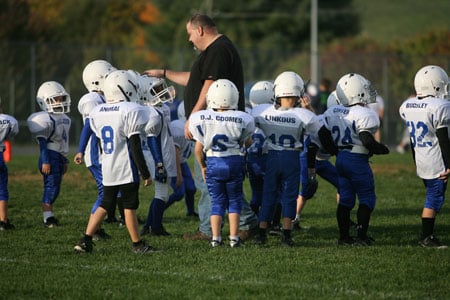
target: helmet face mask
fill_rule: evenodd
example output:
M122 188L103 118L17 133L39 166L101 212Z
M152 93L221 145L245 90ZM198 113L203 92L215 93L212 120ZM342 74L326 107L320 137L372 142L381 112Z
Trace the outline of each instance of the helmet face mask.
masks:
M367 79L360 75L356 73L350 73L341 77L337 84L336 89L336 95L340 102L344 106L352 106L357 104L361 104L365 105L369 103L373 103L376 102L376 97L377 93L372 87L371 83Z
M95 60L91 62L84 68L82 76L84 85L89 92L103 92L103 87L105 79L110 73L117 70L117 69L108 62L104 60Z
M166 102L171 103L175 97L176 93L174 86L168 86L165 80L161 78L151 77L146 75L142 75L140 81L140 103L144 105L153 106L159 106Z
M258 81L251 87L249 95L249 101L252 107L254 107L260 104L266 104L264 103L270 104L274 103L275 100L274 95L274 90L273 92L274 87L273 83L269 81Z
M217 110L218 109L230 110L234 110L238 109L239 93L234 83L229 80L225 79L218 79L211 84L206 95L207 107L209 109Z
M115 103L127 101L128 102L138 102L139 98L138 89L139 85L134 76L130 72L122 70L117 70L109 74L106 79L104 85L104 90L105 98L107 103Z
M438 98L447 99L449 98L450 87L449 78L447 74L441 67L433 65L429 65L422 68L416 73L414 81L414 86L416 91L417 97L421 98L431 96Z
M158 80L152 82L151 86L149 88L150 101L152 105L156 106L157 105L162 105L162 104L167 102L171 103L175 97L176 91L175 93L175 88L172 86L168 86L165 80L160 78L158 78Z
M65 113L69 113L70 111L71 98L62 85L55 81L49 81L43 83L39 88L37 94L36 100L38 104L42 110L51 113L60 114Z

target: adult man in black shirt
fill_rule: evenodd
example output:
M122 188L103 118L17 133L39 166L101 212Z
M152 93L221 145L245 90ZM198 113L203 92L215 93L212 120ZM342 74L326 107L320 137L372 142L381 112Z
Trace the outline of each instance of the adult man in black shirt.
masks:
M243 69L239 54L231 41L224 35L219 33L214 21L209 16L201 14L195 14L187 23L186 28L189 38L189 40L200 53L196 60L192 66L190 72L184 72L162 69L156 69L144 71L148 76L159 77L164 77L178 84L186 87L184 98L185 111L187 120L185 126L185 135L187 139L192 139L192 135L188 128L189 116L194 112L201 110L206 109L206 94L211 84L218 79L227 79L233 82L237 86L239 93L238 109L244 111L245 104L244 91ZM211 202L208 191L197 165L195 163L195 174L196 184L202 193L199 203L199 213L200 223L199 230L194 236L186 237L190 239L208 239L211 235L211 228L209 222L209 217L211 206ZM258 227L256 217L249 207L248 203L244 200L240 220L240 238L243 240L247 239L251 229Z

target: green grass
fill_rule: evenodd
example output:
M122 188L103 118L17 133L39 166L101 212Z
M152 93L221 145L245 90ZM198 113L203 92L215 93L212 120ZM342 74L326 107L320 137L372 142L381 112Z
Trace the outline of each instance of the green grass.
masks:
M329 184L321 180L317 194L305 208L302 225L310 228L294 234L298 246L288 249L280 247L278 238L269 237L269 246L260 249L248 242L243 248L233 249L227 246L211 250L207 242L184 241L181 234L194 231L198 225L197 221L186 217L184 203L176 203L165 215L165 227L173 236L147 239L164 252L146 255L135 255L130 251L131 245L126 229L105 223L104 227L113 237L110 241L98 241L93 254L75 254L72 247L82 235L96 192L93 180L85 167L72 165L64 179L60 196L55 204L55 212L63 226L53 229L43 228L40 206L42 182L37 170L37 157L16 155L8 165L10 172L10 218L16 226L16 231L0 232L0 299L71 299L75 298L98 299L209 299L214 297L234 299L415 299L448 299L450 292L449 282L450 260L449 250L424 249L417 246L417 237L420 231L420 214L424 196L424 186L416 176L410 155L391 154L383 157L372 157L372 165L376 176L377 206L371 221L370 233L376 240L374 246L364 248L336 247L337 234L335 193ZM450 214L447 202L436 222L436 230L440 239L450 244ZM141 188L141 205L137 215L144 219L153 193L151 188Z

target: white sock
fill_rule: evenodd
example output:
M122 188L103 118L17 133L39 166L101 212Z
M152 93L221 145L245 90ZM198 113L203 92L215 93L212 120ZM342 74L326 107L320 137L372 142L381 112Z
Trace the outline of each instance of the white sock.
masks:
M48 218L54 216L52 211L44 211L43 213L44 223L46 222Z
M239 236L231 236L230 234L229 239L232 240L239 241Z
M222 237L220 236L213 236L212 239L214 241L218 241L220 243L222 241Z

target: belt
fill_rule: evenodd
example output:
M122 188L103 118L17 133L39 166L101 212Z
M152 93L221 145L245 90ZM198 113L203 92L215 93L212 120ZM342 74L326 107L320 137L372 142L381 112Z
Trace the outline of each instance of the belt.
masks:
M369 154L369 150L365 147L360 145L347 145L345 146L339 146L338 149L343 151L352 152L350 153L365 154Z
M236 155L243 155L242 151L240 149L232 148L230 149L225 150L227 151L214 151L211 149L207 150L206 152L206 156L209 157L224 157Z

